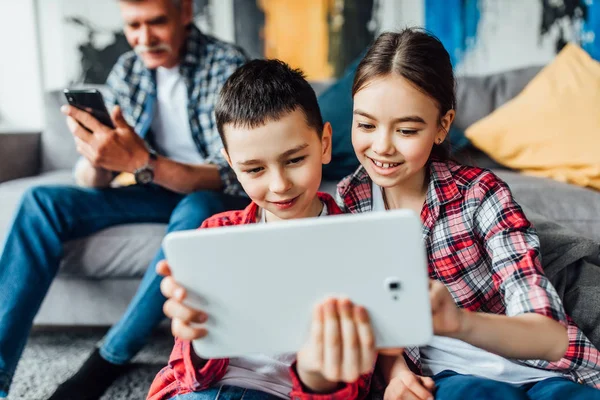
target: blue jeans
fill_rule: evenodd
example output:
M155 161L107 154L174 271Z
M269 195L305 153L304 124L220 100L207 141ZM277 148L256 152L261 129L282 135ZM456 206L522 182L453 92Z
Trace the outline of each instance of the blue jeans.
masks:
M520 386L516 386L506 383L469 375L463 375L450 371L444 371L432 377L436 385L435 400L458 400L467 399L510 400L514 399L533 400L562 400L566 399L585 400L600 399L600 390L571 381L565 378L548 378L541 381Z
M280 398L263 392L226 385L221 387L211 388L197 392L190 393L173 397L169 400L275 400Z
M187 195L172 192L155 185L145 186L138 185L117 189L93 189L68 186L46 186L32 188L24 194L0 254L0 397L6 396L19 359L26 343L33 320L57 272L63 253L63 242L84 237L111 226L130 223L168 223L168 232L198 228L207 217L226 210L244 208L250 201L246 198L228 196L216 191L200 191ZM162 310L164 299L159 290L160 277L155 273L155 264L164 257L162 250L157 253L144 276L136 294L123 317L108 333L100 350L101 355L107 360L116 364L126 363L143 347L153 329L164 317Z

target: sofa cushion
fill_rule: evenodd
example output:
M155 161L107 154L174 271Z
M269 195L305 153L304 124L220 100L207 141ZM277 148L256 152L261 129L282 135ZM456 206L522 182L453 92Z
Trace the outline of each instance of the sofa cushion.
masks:
M147 223L149 224L129 224L108 228L88 237L65 243L64 256L59 273L64 276L74 277L79 276L93 277L99 279L109 277L120 278L141 277L159 248L166 229L166 224ZM72 174L70 170L64 170L46 173L35 177L10 181L0 184L0 241L2 242L7 233L15 211L24 192L33 185L56 184L73 185Z
M529 209L549 219L583 234L593 239L600 241L600 192L544 178L528 176L517 172L505 170L495 170L494 172L509 185L517 202L525 206Z

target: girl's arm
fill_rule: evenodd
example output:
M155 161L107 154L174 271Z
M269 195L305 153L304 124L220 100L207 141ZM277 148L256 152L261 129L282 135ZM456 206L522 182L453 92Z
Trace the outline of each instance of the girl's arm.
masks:
M443 284L436 281L432 281L430 292L432 305L434 333L462 340L472 345L507 358L522 359L538 359L550 361L559 361L566 352L569 342L566 328L558 322L546 316L534 313L522 314L514 317L470 311L457 308L451 295Z
M494 315L464 311L459 312L446 288L435 285L431 296L442 300L437 306L441 312L447 307L455 311L449 314L455 319L442 323L450 328L449 336L456 337L474 345L508 358L558 360L563 357L568 346L567 320L563 306L556 291L542 272L538 236L514 198L507 185L492 173L483 175L477 186L478 204L473 212L473 230L484 251L480 256L487 259L492 272L490 289L498 292L505 308L506 315ZM471 279L477 278L474 272Z

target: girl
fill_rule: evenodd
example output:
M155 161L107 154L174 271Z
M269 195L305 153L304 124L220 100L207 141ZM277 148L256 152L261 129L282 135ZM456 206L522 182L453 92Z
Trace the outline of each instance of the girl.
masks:
M429 264L434 332L436 336L427 347L406 349L405 357L380 357L381 370L386 381L385 399L433 399L434 386L437 399L488 398L508 399L543 398L600 398L600 392L592 387L600 385L600 354L565 313L558 295L542 272L537 235L505 183L489 171L457 164L449 160L445 140L455 115L455 82L449 56L438 38L420 30L407 29L399 33L384 33L376 41L358 67L352 90L354 103L352 137L353 147L362 166L338 185L339 203L346 212L355 213L410 207L421 216ZM390 258L401 260L391 249L379 249L390 252Z

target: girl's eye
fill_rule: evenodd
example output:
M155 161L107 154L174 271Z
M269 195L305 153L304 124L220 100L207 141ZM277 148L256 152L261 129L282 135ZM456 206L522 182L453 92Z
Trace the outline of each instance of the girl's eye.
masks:
M244 171L245 173L252 174L256 174L260 172L265 168L262 167L259 167Z
M360 123L360 121L357 125L358 128L361 129L366 130L370 130L375 128L374 125L366 123Z
M400 129L396 131L400 133L403 135L408 136L413 135L417 133L417 130L411 129Z
M305 156L301 156L303 157L299 157L291 159L288 162L288 164L295 164L299 163L305 159L307 157Z

